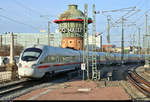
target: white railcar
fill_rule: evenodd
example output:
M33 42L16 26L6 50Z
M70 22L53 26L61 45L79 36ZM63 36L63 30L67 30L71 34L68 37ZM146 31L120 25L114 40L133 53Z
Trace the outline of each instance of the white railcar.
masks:
M67 71L77 69L75 68L80 68L81 64L82 62L83 64L83 51L77 51L77 50L61 48L48 46L44 45L33 45L33 46L26 48L21 54L19 60L18 69L18 73L20 77L37 78L42 78L44 75L49 74L51 75L55 73ZM96 57L97 63L98 65L103 64L118 64L122 63L121 60L121 54L115 53L110 53L110 57L108 59L107 54L108 53L102 52L96 52ZM139 55L127 54L125 54L124 61L124 63L133 62L138 62L139 60ZM91 66L92 62L92 53L93 52L89 51L88 56L89 62L89 66ZM144 58L144 55L141 55L142 59L141 60L145 59ZM86 52L85 55L87 54Z
M44 46L40 45L36 45L32 47L30 47L24 50L21 54L21 56L19 60L18 71L19 76L22 77L40 78L44 76L47 73L55 73L70 70L80 67L80 53L71 49L67 49L55 47Z

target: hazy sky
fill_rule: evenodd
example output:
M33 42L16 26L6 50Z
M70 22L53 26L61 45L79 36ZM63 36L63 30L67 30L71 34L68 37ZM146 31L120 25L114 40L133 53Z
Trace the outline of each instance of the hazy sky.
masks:
M141 35L146 32L145 31L145 12L150 10L150 0L0 0L0 32L23 32L28 33L26 32L35 33L39 33L40 31L41 30L46 29L47 31L47 23L48 17L52 23L50 29L51 27L51 32L55 32L55 28L56 30L58 28L57 24L53 23L54 20L57 19L58 15L61 14L68 9L68 5L71 4L77 4L79 9L84 12L84 4L87 3L88 5L88 13L89 17L92 17L92 6L94 3L96 7L96 11L100 11L105 10L105 11L116 10L124 8L127 8L136 6L136 10L140 9L141 11L137 13L133 13L136 11L131 11L127 16L126 14L125 29L125 39L126 45L129 45L129 41L133 40L133 35L134 33L137 38L138 31L137 33L137 28L140 27L141 29ZM96 31L98 32L104 32L103 35L103 40L105 44L106 41L106 32L103 31L105 31L107 27L107 15L111 15L111 24L118 20L122 16L128 12L129 11L125 11L121 10L123 11L113 12L109 12L102 14L97 14L96 17ZM110 36L111 34L111 43L120 45L121 33L121 23L111 29ZM91 33L92 28L92 24L90 24L89 27L89 33ZM136 24L136 26L128 26L126 25L131 25ZM148 14L150 14L149 11ZM127 9L130 10L132 9ZM39 16L44 16L42 17Z

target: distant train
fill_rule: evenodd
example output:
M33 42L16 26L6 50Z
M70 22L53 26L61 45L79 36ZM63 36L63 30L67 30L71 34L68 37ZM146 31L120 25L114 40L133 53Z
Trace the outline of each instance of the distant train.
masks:
M46 75L52 75L56 73L61 72L72 70L79 68L80 68L81 64L83 60L83 51L79 50L75 50L71 49L54 47L43 45L33 45L33 46L26 48L21 54L19 59L18 68L18 73L21 78L25 77L30 78L41 78ZM108 59L107 57L107 53L103 52L96 52L97 59L97 63L98 65L103 64L120 64L122 63L121 58L121 54L117 53L110 53L110 57ZM128 54L124 54L124 63L130 63L143 62L145 58L145 55ZM92 63L92 53L93 52L89 51L89 65L93 64Z

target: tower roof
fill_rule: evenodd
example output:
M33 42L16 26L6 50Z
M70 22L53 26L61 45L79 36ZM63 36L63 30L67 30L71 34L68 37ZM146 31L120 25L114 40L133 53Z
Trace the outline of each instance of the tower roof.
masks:
M84 13L82 11L78 10L78 5L72 4L70 5L69 5L67 10L62 14L59 16L59 20L54 20L55 23L65 22L68 21L66 22L70 21L69 22L71 21L76 22L74 21L79 22L83 22L84 20ZM92 21L89 17L88 23L92 23Z

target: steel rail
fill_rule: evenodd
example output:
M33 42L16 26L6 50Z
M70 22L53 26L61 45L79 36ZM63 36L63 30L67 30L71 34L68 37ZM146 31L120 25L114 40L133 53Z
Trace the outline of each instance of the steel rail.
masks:
M150 88L150 82L149 82L139 75L135 72L131 71L131 75L136 77L138 82L139 82L143 83Z
M27 88L31 87L40 83L40 80L39 82L32 80L26 80L28 81L23 81L8 85L0 87L0 97L3 97L5 95L12 94L14 92L25 89L26 88Z
M16 86L20 84L22 84L27 81L30 81L26 79L21 79L21 80L13 82L14 83L8 83L1 85L0 86L0 91L2 91L12 87Z
M148 84L150 83L148 82L144 79L145 78L139 77L140 76L136 73L135 75L135 72L131 71L129 73L128 71L127 79L133 86L145 95L145 96L150 97L150 88ZM146 85L147 87L144 86ZM147 84L145 84L145 83L146 83ZM144 84L144 85L143 86L143 84Z

